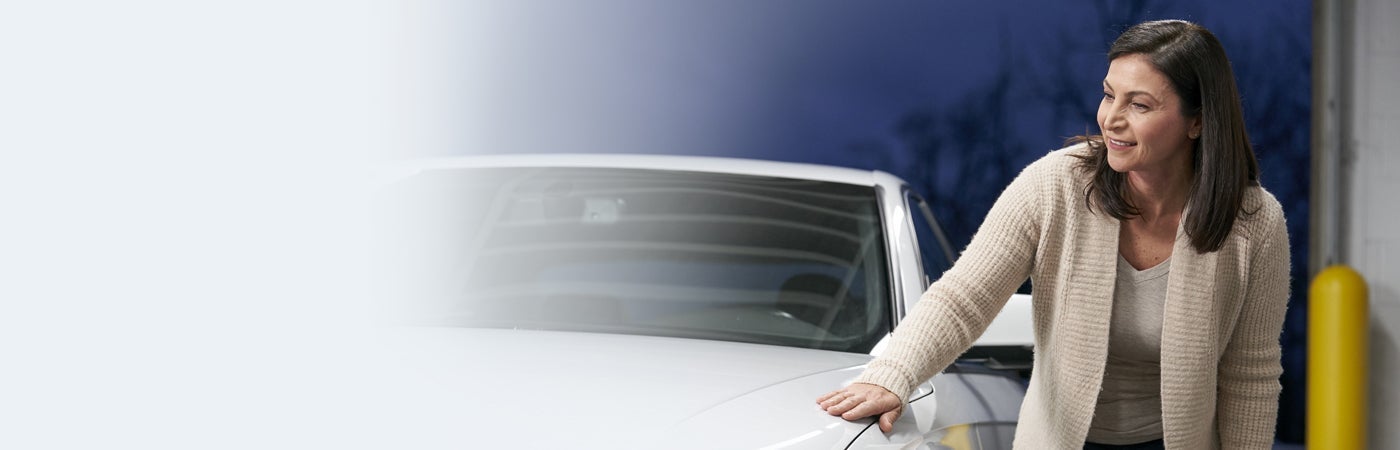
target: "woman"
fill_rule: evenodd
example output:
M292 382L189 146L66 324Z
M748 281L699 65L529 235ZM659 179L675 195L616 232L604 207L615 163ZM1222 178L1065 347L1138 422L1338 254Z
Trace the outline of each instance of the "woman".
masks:
M911 388L945 368L979 336L1012 292L1029 276L1033 283L1036 358L1016 433L1016 448L1121 448L1226 449L1268 448L1272 445L1281 370L1279 340L1288 295L1289 245L1281 206L1258 182L1258 169L1245 130L1233 74L1222 46L1208 30L1185 21L1154 21L1128 28L1112 45L1098 118L1101 134L1076 138L1076 145L1052 153L1030 165L1005 190L959 261L934 284L893 335L890 347L851 385L818 398L825 411L851 420L878 415L880 428L889 433Z

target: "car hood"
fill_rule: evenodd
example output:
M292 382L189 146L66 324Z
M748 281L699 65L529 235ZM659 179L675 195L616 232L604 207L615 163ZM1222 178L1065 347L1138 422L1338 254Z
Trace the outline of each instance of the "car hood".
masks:
M422 447L467 447L553 448L560 445L575 448L755 448L775 445L826 448L855 438L869 423L851 423L825 414L814 403L816 396L852 381L871 357L867 355L731 342L641 336L521 330L424 327L388 329L378 340L375 360L387 382L379 400L391 413L383 418L393 430L394 444Z

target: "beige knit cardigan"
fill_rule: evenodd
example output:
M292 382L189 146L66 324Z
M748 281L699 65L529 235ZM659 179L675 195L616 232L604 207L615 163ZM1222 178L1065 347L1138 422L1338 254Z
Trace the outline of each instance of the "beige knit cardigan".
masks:
M977 339L1017 287L1028 277L1032 280L1035 351L1032 377L1021 409L1013 447L1020 449L1082 449L1101 386L1106 361L1120 222L1099 210L1090 211L1085 203L1085 179L1070 152L1085 152L1083 146L1057 150L1027 167L1005 190L956 264L931 286L893 334L890 345L856 381L879 385L906 399L913 387L945 368ZM1241 215L1219 252L1197 253L1183 231L1177 231L1162 324L1161 387L1164 438L1167 449L1266 449L1272 446L1281 374L1279 338L1289 291L1289 244L1282 210L1276 199L1262 188L1248 188Z

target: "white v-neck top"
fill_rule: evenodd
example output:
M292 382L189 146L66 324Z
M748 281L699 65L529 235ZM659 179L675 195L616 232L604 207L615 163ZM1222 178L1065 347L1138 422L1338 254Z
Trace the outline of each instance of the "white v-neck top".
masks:
M1138 271L1119 254L1117 261L1117 273L1109 329L1108 355L1102 385L1087 438L1090 442L1119 445L1133 444L1162 438L1160 371L1163 314L1171 259L1166 260L1151 268Z

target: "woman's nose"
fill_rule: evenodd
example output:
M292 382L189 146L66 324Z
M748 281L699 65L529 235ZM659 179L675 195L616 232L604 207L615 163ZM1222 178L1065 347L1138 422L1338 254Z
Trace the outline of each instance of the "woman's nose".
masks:
M1120 112L1115 105L1110 105L1104 116L1103 124L1101 124L1104 129L1119 129L1125 123Z

